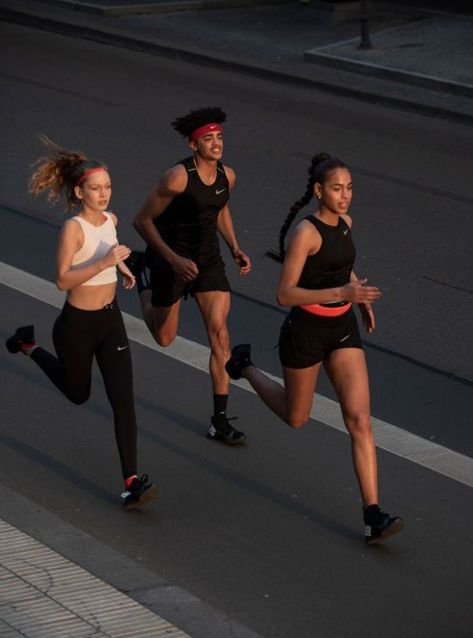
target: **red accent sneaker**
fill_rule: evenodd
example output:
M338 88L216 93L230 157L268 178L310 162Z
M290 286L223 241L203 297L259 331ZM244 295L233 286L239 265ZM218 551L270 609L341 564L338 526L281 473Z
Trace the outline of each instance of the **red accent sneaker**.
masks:
M14 334L10 338L6 340L5 344L7 348L10 353L16 353L22 350L27 349L35 345L34 332L34 325L19 327Z
M155 484L148 483L148 476L144 474L140 477L134 478L130 486L121 494L122 502L124 509L136 509L141 507L145 504L158 498L158 488Z

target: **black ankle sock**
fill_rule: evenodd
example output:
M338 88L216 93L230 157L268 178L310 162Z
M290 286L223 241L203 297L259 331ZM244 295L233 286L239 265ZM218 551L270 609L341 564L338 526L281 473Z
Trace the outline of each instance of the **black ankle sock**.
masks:
M366 524L368 524L373 521L379 519L380 509L378 504L373 504L363 509L365 510L364 511L364 520Z
M213 397L214 409L214 413L213 418L216 425L220 424L224 424L226 421L226 411L228 399L228 394L214 394Z

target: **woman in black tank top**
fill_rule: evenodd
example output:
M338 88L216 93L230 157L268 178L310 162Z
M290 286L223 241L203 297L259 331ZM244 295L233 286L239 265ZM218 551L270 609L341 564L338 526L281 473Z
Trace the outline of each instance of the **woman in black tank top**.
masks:
M366 543L381 542L403 528L403 521L382 511L378 504L377 461L370 416L369 384L365 357L352 304L358 304L366 330L370 333L376 328L372 305L381 295L377 287L366 285L367 279L358 279L354 273L355 249L351 234L352 221L348 214L352 193L351 175L344 163L326 154L319 154L312 159L306 193L292 207L280 233L280 259L284 265L277 291L278 304L291 308L281 330L279 352L284 374L284 387L265 376L251 361L249 344L235 346L225 368L233 379L244 377L273 412L292 427L297 428L305 424L310 417L319 371L323 364L338 396L345 425L351 437L353 463L362 496ZM284 245L285 236L298 211L312 200L314 194L318 201L318 209L299 223L292 234L286 251Z

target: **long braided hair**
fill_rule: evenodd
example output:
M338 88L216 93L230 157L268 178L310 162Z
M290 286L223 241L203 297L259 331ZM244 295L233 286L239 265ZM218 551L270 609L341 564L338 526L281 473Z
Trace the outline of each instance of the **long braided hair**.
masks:
M279 242L279 250L278 261L283 262L286 253L285 246L285 238L289 229L299 210L308 204L312 199L314 195L314 187L316 183L322 184L325 180L328 173L337 168L346 168L346 165L340 160L326 153L319 153L312 158L308 171L309 177L305 191L301 198L296 201L291 207L289 213L280 229Z
M48 191L47 200L55 204L63 193L65 194L68 212L81 202L75 195L74 188L88 170L102 167L107 170L104 164L95 160L89 160L82 151L68 151L60 147L44 135L39 138L48 151L48 156L39 158L34 164L38 166L30 177L29 184L29 191L34 197L44 191Z

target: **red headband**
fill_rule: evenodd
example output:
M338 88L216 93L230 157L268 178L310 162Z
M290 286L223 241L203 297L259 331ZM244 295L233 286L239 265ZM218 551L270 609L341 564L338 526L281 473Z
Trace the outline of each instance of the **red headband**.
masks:
M202 126L193 131L189 136L189 141L193 141L202 136L208 133L215 132L222 132L222 128L220 124L214 123L210 123Z
M84 180L92 174L101 171L109 172L107 168L103 166L100 167L97 167L89 170L84 173L78 180L75 185L75 186L79 186Z

